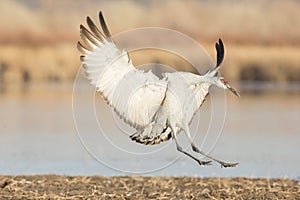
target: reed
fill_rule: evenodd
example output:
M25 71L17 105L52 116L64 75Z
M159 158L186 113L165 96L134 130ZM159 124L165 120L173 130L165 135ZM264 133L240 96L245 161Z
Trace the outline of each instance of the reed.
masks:
M213 45L220 36L225 43L226 53L222 74L232 81L250 80L281 81L285 82L292 81L300 81L300 34L299 17L300 2L295 0L281 1L277 0L253 1L242 1L228 0L220 2L216 1L165 1L140 2L136 1L127 2L123 1L76 1L66 0L53 2L32 0L28 1L2 0L0 4L0 14L1 20L0 41L0 84L29 81L68 81L73 80L80 64L75 44L79 39L79 24L84 24L84 19L87 14L96 19L97 11L102 10L110 29L113 34L139 27L152 26L164 27L174 29L190 36L204 46L214 59L215 53ZM165 52L149 51L146 55L131 53L132 59L135 64L140 64L152 62L166 64L178 70L192 70L191 65L180 58Z

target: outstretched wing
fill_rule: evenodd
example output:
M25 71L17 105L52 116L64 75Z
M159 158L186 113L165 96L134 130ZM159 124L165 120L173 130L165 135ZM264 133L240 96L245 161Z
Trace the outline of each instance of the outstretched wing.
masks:
M78 42L78 48L83 55L81 57L82 65L87 77L92 85L96 87L110 106L112 106L118 115L128 124L138 129L141 129L148 125L157 111L164 98L167 85L165 81L161 80L150 71L146 73L143 71L136 69L132 64L127 52L124 50L120 51L116 46L109 32L101 12L99 14L99 18L103 32L101 32L89 17L87 17L87 23L90 31L80 24L80 33L83 43Z

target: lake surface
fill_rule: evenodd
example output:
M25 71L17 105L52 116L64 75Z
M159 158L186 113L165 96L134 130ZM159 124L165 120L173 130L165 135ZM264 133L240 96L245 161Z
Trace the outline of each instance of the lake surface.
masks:
M129 174L181 176L185 175L202 177L211 176L234 177L238 176L257 177L281 177L300 178L300 91L292 92L277 91L273 88L266 91L261 89L255 94L247 92L241 92L241 99L215 88L194 119L190 127L196 144L205 151L223 160L241 163L237 167L224 169L216 163L210 166L198 166L197 163L176 151L175 144L171 141L155 146L144 146L133 142L127 137L135 131L123 123L110 109L88 84L82 82L73 88L73 84L62 84L26 85L22 87L12 86L2 89L0 100L0 174L56 174L79 175L125 175ZM179 139L181 144L187 151L191 151L184 134L180 134ZM245 88L241 86L237 88Z

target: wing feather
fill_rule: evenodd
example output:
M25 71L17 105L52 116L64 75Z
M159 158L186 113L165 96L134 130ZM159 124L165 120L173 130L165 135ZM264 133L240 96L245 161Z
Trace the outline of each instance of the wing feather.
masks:
M109 41L113 42L112 38L107 26L101 11L99 13L99 20L103 31L105 35Z
M104 36L94 23L90 18L91 17L87 17L87 23L90 29L95 35L100 42L101 40L101 42L105 40L105 37Z
M132 64L128 55L127 51L118 49L112 39L101 12L99 14L99 18L104 35L100 31L89 17L86 19L91 32L82 25L80 27L80 31L83 44L78 42L78 48L83 55L81 58L83 68L88 79L92 85L96 87L98 91L108 103L125 122L138 129L142 129L151 123L153 117L164 99L167 85L165 81L161 80L150 71L146 73L143 71L136 69Z
M97 46L92 43L94 42L91 42L91 41L84 30L85 29L83 25L80 25L80 34L81 38L84 43L84 45L83 46L90 51L94 49L94 48Z
M85 26L80 25L80 29L82 33L82 35L86 36L89 41L94 45L100 47L101 47L101 42L99 42L97 38L88 30L84 27Z
M87 54L91 51L85 47L85 46L80 43L82 42L77 42L77 47L79 51L83 54Z

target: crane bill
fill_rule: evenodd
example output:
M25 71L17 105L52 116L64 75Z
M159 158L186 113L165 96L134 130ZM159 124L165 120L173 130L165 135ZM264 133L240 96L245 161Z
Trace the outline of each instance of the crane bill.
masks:
M228 84L225 84L228 89L234 94L238 97L240 97L239 93Z

